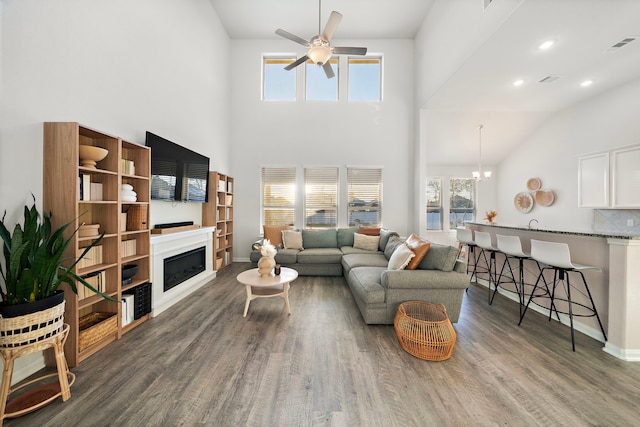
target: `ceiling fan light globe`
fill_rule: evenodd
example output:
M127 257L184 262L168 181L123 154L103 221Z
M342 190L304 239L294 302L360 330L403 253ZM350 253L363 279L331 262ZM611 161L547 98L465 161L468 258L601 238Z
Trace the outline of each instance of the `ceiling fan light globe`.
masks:
M329 48L325 46L313 46L308 50L307 55L314 64L322 65L330 59L332 54Z

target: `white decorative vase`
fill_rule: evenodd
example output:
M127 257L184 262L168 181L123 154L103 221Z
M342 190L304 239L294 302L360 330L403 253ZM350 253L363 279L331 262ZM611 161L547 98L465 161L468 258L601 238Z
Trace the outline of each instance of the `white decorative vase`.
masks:
M258 264L258 271L261 277L265 277L270 276L276 264L274 257L266 257L264 256L259 259Z

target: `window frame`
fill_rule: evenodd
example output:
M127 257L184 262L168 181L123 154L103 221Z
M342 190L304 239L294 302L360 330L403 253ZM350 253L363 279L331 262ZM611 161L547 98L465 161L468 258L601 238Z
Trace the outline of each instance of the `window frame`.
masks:
M298 95L298 89L297 74L295 69L291 70L284 70L285 64L291 64L297 60L297 56L294 54L262 54L262 65L261 69L262 73L261 80L261 100L267 102L296 102ZM282 65L283 71L285 73L291 73L293 81L293 97L284 99L266 98L267 88L267 75L266 64L271 61Z
M361 226L368 226L381 227L383 222L382 216L383 194L383 168L379 167L375 167L347 166L346 182L347 190L347 227ZM368 212L377 212L377 222L363 222L358 219L352 220L352 215L356 213L365 213ZM357 189L358 186L377 187L377 191L371 191L371 189ZM371 199L368 206L366 199L375 195L377 196L377 205L372 204L376 201ZM361 200L366 203L363 205L355 205L355 200Z
M383 80L384 82L383 74L383 54L368 54L364 56L347 56L347 89L346 97L348 102L383 102ZM351 77L353 73L351 67L352 61L355 63L365 63L373 61L377 61L379 64L378 79L377 91L378 90L378 99L352 99L351 91L352 87Z
M310 81L309 76L310 76L309 69L310 66L318 67L317 65L310 60L305 61L305 101L310 102L338 102L340 99L340 86L339 82L340 76L340 70L341 70L339 57L333 55L330 60L332 64L336 64L334 71L335 77L331 79L328 79L323 69L319 67L318 78L326 80L330 82L334 82L335 88L335 99L309 99L309 85Z
M338 228L340 217L339 193L340 171L338 167L329 167L305 167L303 171L304 179L304 202L303 207L304 229L323 229ZM327 224L311 224L308 219L315 215L324 212L334 213L334 222ZM330 198L329 203L317 203L323 202ZM315 211L311 216L310 211Z
M444 208L443 204L444 196L443 198L444 181L443 177L427 177L426 182L425 203L426 225L426 230L431 231L442 231L443 229ZM439 187L433 191L437 194L437 204L433 203L430 207L430 201L429 197L430 191L430 182L434 182L437 181ZM439 224L438 228L429 228L429 213L439 213Z
M287 225L294 226L296 218L297 208L297 168L294 166L272 167L267 167L263 166L260 171L261 211L261 221L262 225ZM287 196L292 198L294 202L286 204L267 203L267 185L272 186L292 186L288 191L272 191L269 188L269 200L274 200L279 197L287 200ZM270 211L277 212L278 210L291 213L285 217L291 219L291 221L274 221L267 212Z
M449 228L454 229L459 226L462 226L466 222L475 220L477 212L476 213L477 205L477 180L474 178L462 177L464 178L450 177L448 198L449 202ZM471 192L472 190L471 198L465 198L473 203L473 208L456 208L452 206L452 200L455 195L461 193L452 190L456 181L465 181L471 183ZM462 214L462 219L458 218L459 214ZM467 214L471 214L471 218L467 218Z

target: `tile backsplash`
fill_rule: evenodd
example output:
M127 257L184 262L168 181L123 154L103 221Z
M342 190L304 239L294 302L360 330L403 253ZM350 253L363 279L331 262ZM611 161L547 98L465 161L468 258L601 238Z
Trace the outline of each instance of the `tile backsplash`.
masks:
M640 235L640 210L624 209L595 209L593 219L593 231Z

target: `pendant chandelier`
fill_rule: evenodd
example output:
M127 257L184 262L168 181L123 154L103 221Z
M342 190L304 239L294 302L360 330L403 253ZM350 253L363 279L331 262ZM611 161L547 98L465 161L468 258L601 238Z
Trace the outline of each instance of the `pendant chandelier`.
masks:
M492 172L490 171L483 171L482 168L481 158L482 156L482 130L483 126L481 123L478 127L479 148L478 155L478 170L472 172L473 178L477 181L481 181L490 179Z

